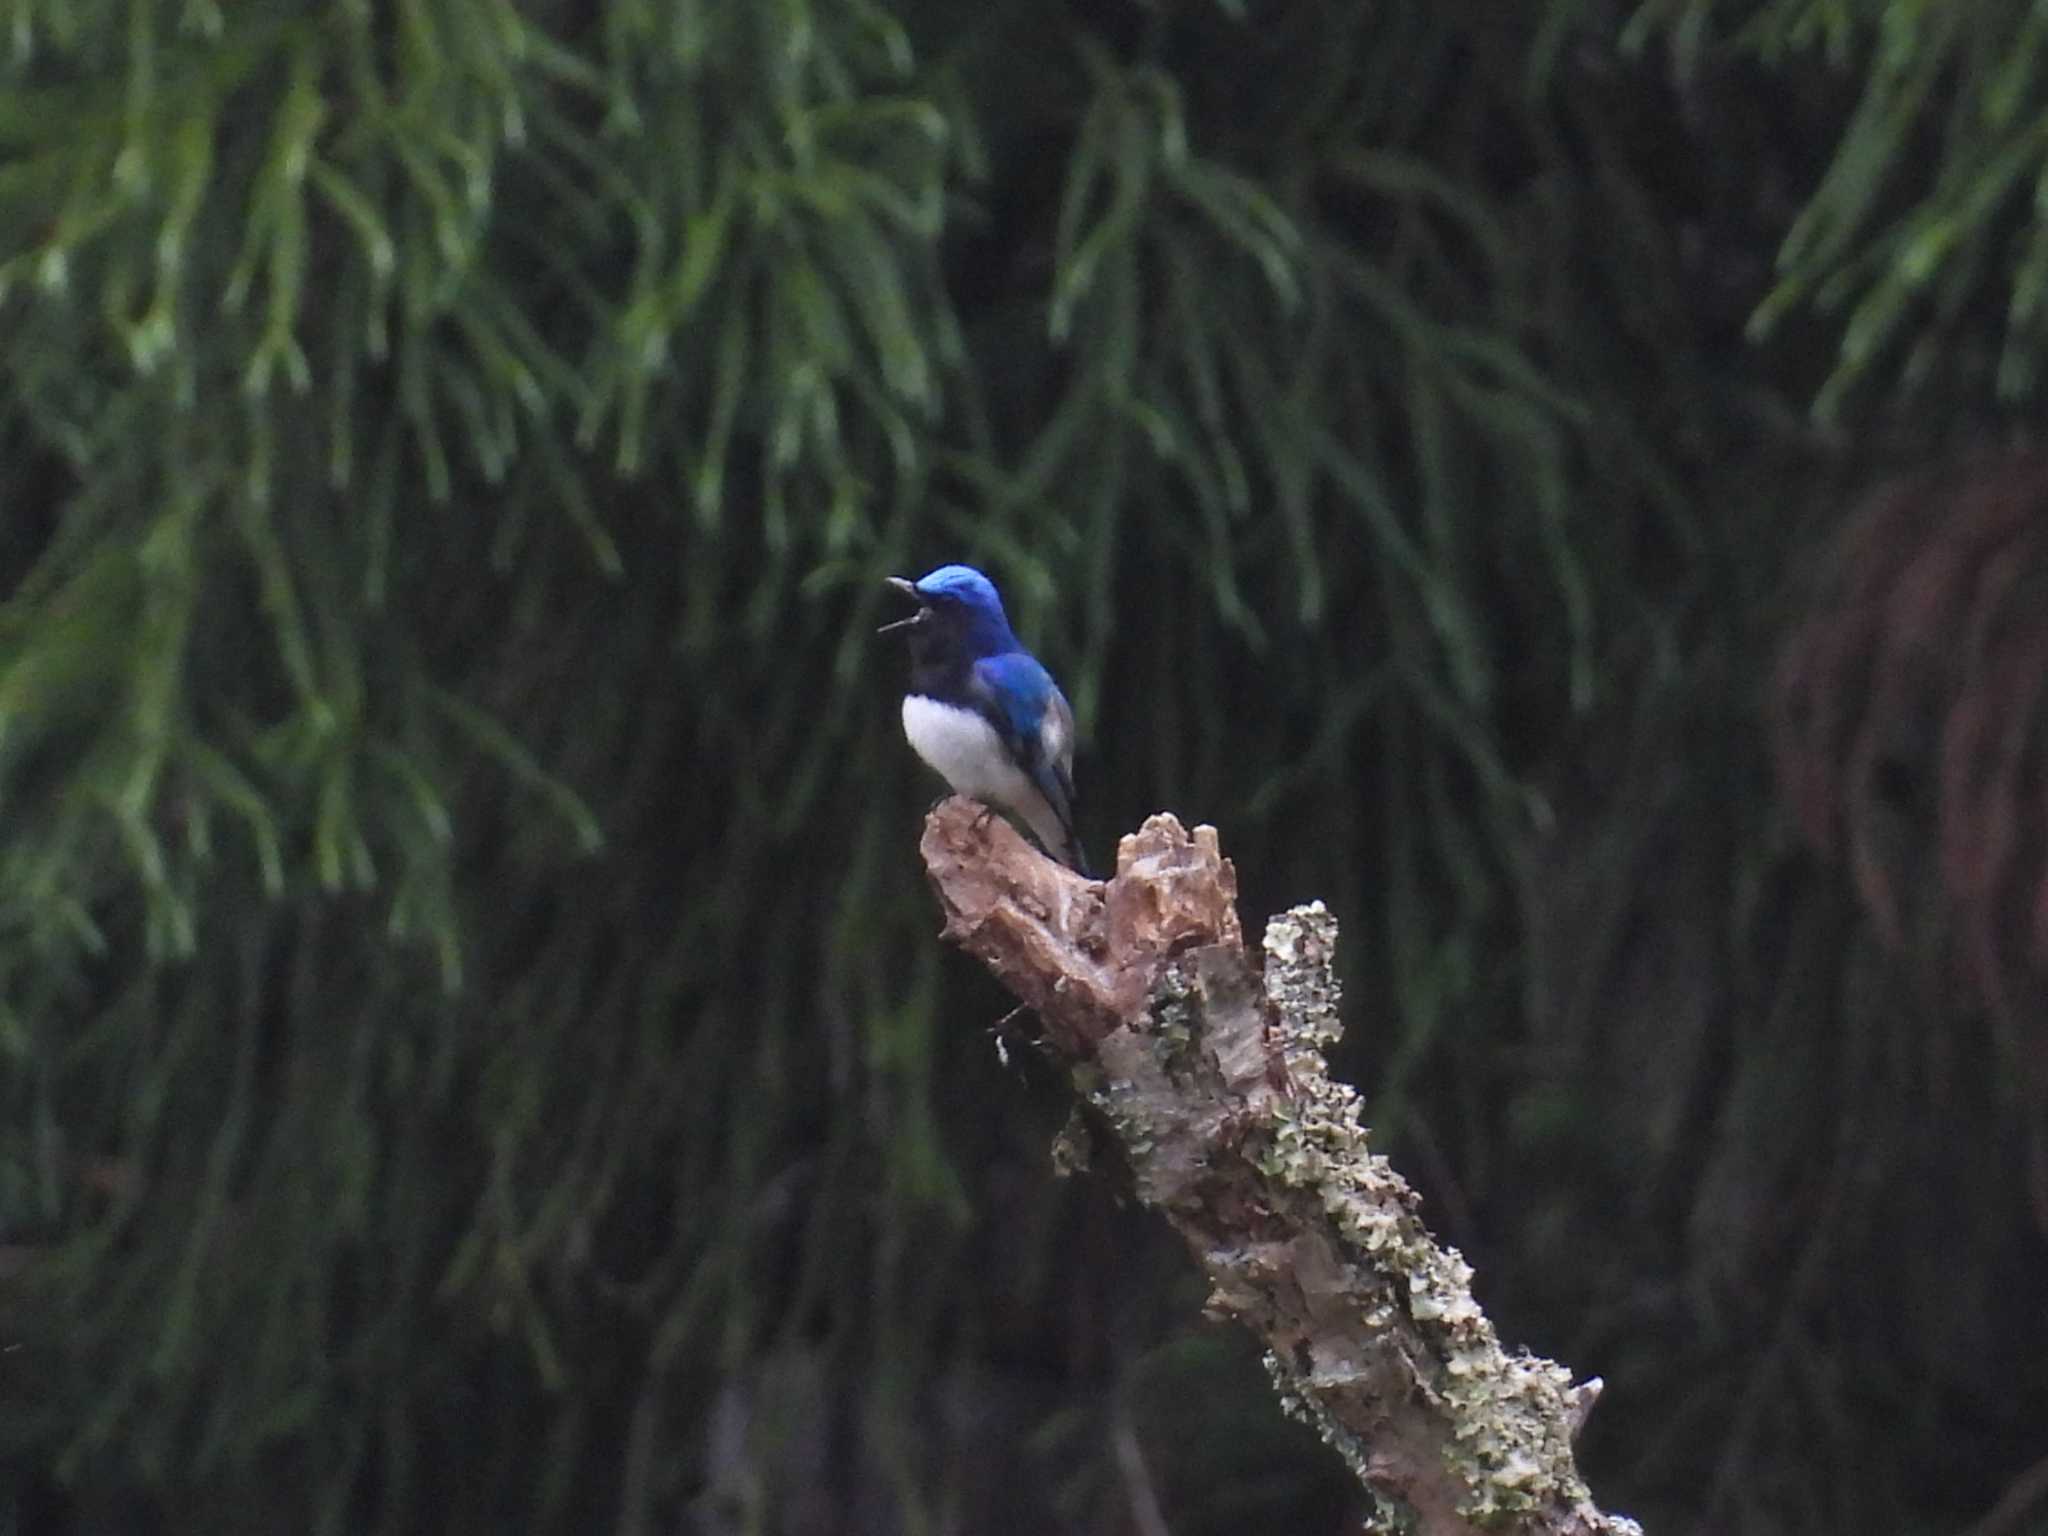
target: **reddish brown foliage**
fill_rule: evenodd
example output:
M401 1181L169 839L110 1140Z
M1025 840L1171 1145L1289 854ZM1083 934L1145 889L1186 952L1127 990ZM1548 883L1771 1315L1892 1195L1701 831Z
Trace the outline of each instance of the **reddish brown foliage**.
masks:
M1822 853L1845 859L1859 896L1887 942L1944 955L1999 1020L2042 1040L2044 984L2048 984L2048 551L2048 455L2031 452L1973 464L1961 477L1929 476L1886 488L1853 515L1838 537L1825 578L1782 649L1775 686L1776 748L1782 788L1806 836Z

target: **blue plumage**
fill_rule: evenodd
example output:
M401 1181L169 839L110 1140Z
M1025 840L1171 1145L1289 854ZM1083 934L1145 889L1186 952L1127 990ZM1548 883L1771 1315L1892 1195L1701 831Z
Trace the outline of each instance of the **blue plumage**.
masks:
M889 583L918 603L917 612L882 629L907 631L912 659L910 687L903 702L904 729L912 747L959 793L1018 815L1050 854L1085 875L1089 871L1073 825L1073 718L1069 704L1048 672L1015 638L993 583L971 567L947 564L915 582L891 577Z

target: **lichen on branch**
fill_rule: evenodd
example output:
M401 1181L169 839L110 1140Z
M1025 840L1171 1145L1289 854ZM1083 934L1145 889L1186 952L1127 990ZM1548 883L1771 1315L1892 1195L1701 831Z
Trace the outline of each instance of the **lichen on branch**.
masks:
M1316 1426L1378 1499L1425 1532L1636 1533L1634 1522L1598 1510L1575 1466L1571 1442L1601 1388L1548 1360L1504 1349L1470 1291L1471 1269L1421 1223L1418 1196L1370 1144L1358 1093L1328 1076L1324 1052L1340 1037L1334 920L1319 902L1290 910L1267 925L1261 965L1247 953L1236 912L1236 877L1210 826L1189 830L1162 814L1122 841L1113 878L1091 883L1037 853L1003 822L956 798L929 816L921 849L947 920L944 936L980 959L1043 1020L1045 1042L1117 1137L1141 1200L1165 1214L1209 1277L1208 1314L1237 1321L1258 1335L1283 1406Z

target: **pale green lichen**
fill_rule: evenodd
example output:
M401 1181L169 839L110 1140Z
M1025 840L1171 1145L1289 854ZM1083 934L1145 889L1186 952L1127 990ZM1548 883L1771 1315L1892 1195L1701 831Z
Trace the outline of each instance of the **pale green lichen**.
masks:
M1214 1307L1255 1323L1285 1290L1348 1308L1357 1326L1314 1328L1294 1358L1270 1351L1265 1360L1285 1412L1314 1426L1368 1487L1385 1487L1353 1423L1395 1411L1372 1395L1405 1378L1433 1414L1438 1430L1406 1445L1427 1462L1440 1436L1444 1498L1477 1527L1504 1525L1535 1511L1591 1507L1572 1460L1570 1438L1583 1405L1563 1368L1528 1355L1506 1355L1471 1293L1472 1269L1455 1250L1440 1247L1422 1223L1413 1191L1370 1145L1360 1095L1328 1074L1324 1052L1340 1038L1334 918L1317 902L1277 917L1265 931L1264 1008L1245 1014L1241 970L1227 972L1210 957L1186 956L1162 968L1145 1019L1103 1041L1082 1089L1121 1139L1143 1200L1170 1207L1214 1167L1213 1127L1227 1119L1240 1126L1232 1147L1268 1184L1256 1200L1298 1221L1298 1238L1219 1251L1208 1240ZM1286 1081L1260 1088L1260 1039L1277 1053ZM1597 1516L1601 1529L1621 1535L1635 1528L1616 1517ZM1293 1317L1286 1326L1295 1333L1313 1326Z
M1304 1391L1300 1375L1273 1351L1269 1350L1262 1357L1284 1414L1315 1429L1320 1437L1338 1453L1362 1485L1370 1487L1372 1482L1365 1445L1352 1431L1334 1417L1314 1391Z
M1140 1166L1157 1144L1157 1130L1147 1097L1135 1086L1112 1075L1088 1091L1087 1098L1105 1117L1113 1129L1133 1165Z
M1168 968L1154 989L1149 1012L1147 1032L1157 1045L1155 1059L1169 1072L1185 1067L1190 1061L1198 1039L1201 1020L1199 988L1180 966Z
M1077 1107L1053 1142L1051 1154L1055 1176L1063 1178L1088 1171L1093 1164L1093 1138Z
M1357 1287L1363 1297L1393 1281L1406 1306L1370 1301L1361 1317L1368 1338L1411 1324L1428 1346L1424 1359L1411 1359L1424 1391L1440 1403L1452 1432L1443 1448L1447 1469L1464 1492L1459 1513L1483 1527L1548 1507L1577 1505L1589 1497L1571 1458L1571 1373L1547 1360L1505 1353L1471 1292L1472 1269L1455 1250L1440 1248L1417 1216L1414 1193L1384 1159L1370 1151L1360 1095L1328 1075L1324 1053L1339 1037L1334 918L1318 903L1283 914L1267 926L1265 986L1293 1092L1274 1107L1270 1133L1256 1154L1257 1167L1270 1178L1311 1195L1370 1272ZM1304 1416L1358 1469L1363 1449L1318 1403L1315 1388L1275 1359L1269 1365L1287 1392L1300 1396ZM1608 1517L1612 1531L1630 1530L1628 1523Z
M1569 1373L1551 1362L1527 1355L1505 1356L1486 1329L1485 1346L1466 1352L1458 1370L1447 1370L1444 1396L1451 1413L1453 1437L1445 1452L1447 1461L1469 1491L1460 1512L1481 1525L1560 1502L1576 1504L1588 1496L1571 1460L1564 1392L1570 1387Z
M1263 984L1278 1018L1279 1043L1291 1066L1294 1052L1313 1052L1318 1062L1342 1038L1343 1028L1339 1008L1341 990L1331 965L1337 938L1336 920L1319 900L1283 913L1268 922L1263 942L1266 959Z

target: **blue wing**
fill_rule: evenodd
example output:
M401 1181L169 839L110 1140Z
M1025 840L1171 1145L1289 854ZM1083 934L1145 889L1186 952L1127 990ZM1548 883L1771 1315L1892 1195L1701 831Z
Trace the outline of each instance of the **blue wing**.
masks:
M1045 668L1026 652L1012 652L976 661L970 672L977 706L1050 806L1066 838L1067 848L1050 850L1085 873L1085 861L1074 833L1072 763L1074 740L1073 716L1069 704Z

